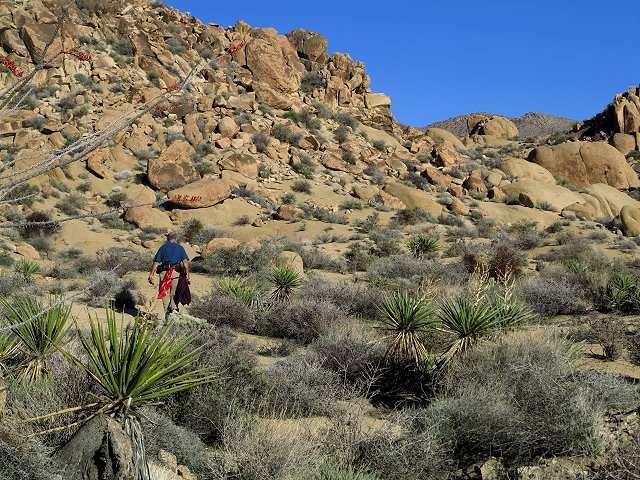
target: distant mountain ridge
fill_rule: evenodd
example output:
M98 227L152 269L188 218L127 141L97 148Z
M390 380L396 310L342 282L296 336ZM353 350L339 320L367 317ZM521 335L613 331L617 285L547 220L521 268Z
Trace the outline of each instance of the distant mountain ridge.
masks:
M504 117L512 121L517 127L520 133L520 137L524 138L549 135L570 130L576 121L571 119L535 112L530 112L515 118L502 115L483 112L462 115L428 125L420 129L424 131L428 128L440 128L448 131L458 136L463 136L468 135L467 126L467 119L475 115L494 116Z

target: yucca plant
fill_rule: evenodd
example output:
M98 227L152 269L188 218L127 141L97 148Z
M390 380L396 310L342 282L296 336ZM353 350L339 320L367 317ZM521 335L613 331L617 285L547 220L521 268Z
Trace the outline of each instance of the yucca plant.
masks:
M19 342L18 348L25 355L25 359L20 365L18 377L23 380L35 381L49 374L48 358L57 350L64 340L69 330L68 321L72 307L51 296L46 306L33 299L26 298L0 299L0 305L6 314L2 316L0 322L11 330Z
M621 305L630 291L636 287L636 278L629 274L624 272L617 272L612 278L610 282L609 289L611 301L616 307Z
M420 234L412 237L407 241L407 248L412 252L415 257L420 258L426 255L426 254L435 252L440 250L440 245L437 239L424 234Z
M6 360L9 360L15 356L17 352L17 338L10 333L0 331L0 371L4 368Z
M439 327L442 331L454 335L455 339L443 354L443 359L447 360L458 354L466 352L472 344L480 338L491 334L499 324L499 319L493 307L485 302L474 302L471 298L461 297L460 298L444 301L440 306L437 316L440 322Z
M226 295L240 300L247 305L252 305L256 299L257 293L257 289L254 287L246 284L245 280L238 278L231 279L230 277L226 279L223 279L218 282L218 289Z
M34 283L34 275L40 273L40 265L37 263L29 259L23 259L15 264L15 271L21 276L25 283Z
M494 328L498 328L506 330L520 327L532 321L536 316L526 305L524 302L512 300L508 301L499 298L492 305L495 318L494 324Z
M75 423L38 433L40 435L82 424L101 414L109 414L122 423L126 432L131 436L139 478L148 478L143 436L138 411L140 407L157 402L161 398L211 381L216 377L207 369L191 369L199 348L185 352L193 337L174 338L168 339L169 325L156 335L151 324L137 315L132 326L125 326L123 320L118 327L113 306L106 309L107 322L106 331L90 317L90 336L77 331L84 352L89 360L85 363L64 350L63 354L81 370L87 374L102 388L104 395L95 403L48 414L29 420L33 421L73 411L92 410L86 417Z
M288 267L282 267L280 268L276 268L271 271L270 280L274 287L271 296L274 300L283 301L289 301L293 291L301 285L302 281L302 275L297 271Z
M418 366L424 365L431 357L423 342L423 336L426 332L433 331L436 323L434 311L423 298L417 298L405 292L398 292L387 297L384 303L379 309L383 315L381 321L384 326L380 327L389 334L383 338L391 340L386 352L387 355L393 355L403 358L413 359Z

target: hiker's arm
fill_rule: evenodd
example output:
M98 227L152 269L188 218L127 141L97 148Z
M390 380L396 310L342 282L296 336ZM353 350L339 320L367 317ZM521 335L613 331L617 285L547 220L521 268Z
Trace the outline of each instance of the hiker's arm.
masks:
M154 275L155 275L157 268L160 264L160 262L154 261L151 268L149 275L148 280L150 284L153 284Z
M190 260L186 259L182 261L184 266L186 279L189 280L190 272L190 266L189 261Z

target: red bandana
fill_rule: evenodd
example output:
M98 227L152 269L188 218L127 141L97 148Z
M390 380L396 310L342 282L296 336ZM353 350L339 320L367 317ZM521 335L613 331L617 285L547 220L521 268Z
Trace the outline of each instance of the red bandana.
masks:
M162 299L166 296L170 289L172 280L172 275L174 271L173 265L171 265L170 269L166 272L161 283L159 287L159 293L157 297L158 299Z

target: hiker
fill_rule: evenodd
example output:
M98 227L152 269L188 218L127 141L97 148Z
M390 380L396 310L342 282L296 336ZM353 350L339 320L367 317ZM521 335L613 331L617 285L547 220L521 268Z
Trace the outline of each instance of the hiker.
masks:
M185 250L181 245L177 243L177 233L173 231L166 233L167 242L159 248L155 256L150 270L148 279L149 283L153 285L155 272L161 275L160 281L158 299L162 299L165 313L165 320L171 312L178 309L175 298L179 282L188 285L189 277L189 260Z

